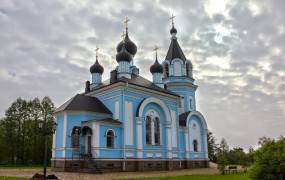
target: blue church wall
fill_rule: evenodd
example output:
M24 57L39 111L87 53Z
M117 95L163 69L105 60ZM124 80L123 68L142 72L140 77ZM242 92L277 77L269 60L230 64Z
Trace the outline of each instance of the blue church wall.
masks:
M123 153L122 149L123 147L122 132L122 128L120 127L115 127L111 125L100 125L100 146L101 148L99 154L100 158L121 158L123 157ZM115 135L114 144L114 148L107 148L107 139L106 134L109 129L110 131L110 129L114 131Z
M168 88L172 91L184 97L184 111L186 112L190 110L190 99L189 97L191 96L193 100L193 110L196 110L196 106L195 91L193 89L189 88L185 89L187 88L174 88L170 87L172 88Z

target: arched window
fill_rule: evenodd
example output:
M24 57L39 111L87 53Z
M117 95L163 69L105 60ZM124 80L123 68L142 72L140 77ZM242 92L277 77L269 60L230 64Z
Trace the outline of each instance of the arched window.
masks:
M147 128L145 128L146 134L146 144L147 144L151 145L152 143L152 138L151 123L151 117L149 116L146 117L146 122L144 123L146 123L145 127Z
M154 132L155 130L154 135L155 145L160 145L160 121L158 117L155 117L154 124Z
M193 140L193 146L194 152L198 152L198 141L197 140Z
M71 139L72 143L72 147L75 148L79 148L80 144L80 140L81 128L79 127L74 127L72 131Z
M115 135L114 137L114 131L112 130L108 130L106 134L107 138L107 140L106 144L107 148L114 148L114 139Z
M189 63L187 61L186 66L186 76L189 77L190 77Z
M182 75L181 72L182 74L181 70L182 68L181 67L181 63L179 61L175 61L174 64L174 76L181 76Z
M166 63L164 67L165 77L169 77L169 65Z

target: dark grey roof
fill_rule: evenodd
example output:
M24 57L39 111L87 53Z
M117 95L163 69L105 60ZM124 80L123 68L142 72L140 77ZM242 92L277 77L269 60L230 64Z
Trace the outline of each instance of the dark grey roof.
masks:
M78 94L66 102L61 106L55 110L55 113L67 110L86 111L95 112L97 113L112 114L112 113L99 99L95 97L89 96L82 94Z
M170 61L176 58L183 59L181 60L186 61L186 58L181 48L180 47L178 42L176 38L172 38L171 43L170 45L165 59L170 60Z
M190 113L192 112L190 111L186 112L185 112L179 115L179 126L184 126L185 128L186 124L187 118Z
M110 118L108 118L104 119L96 120L96 122L103 122L115 124L122 124L122 122L118 120Z
M166 89L160 87L156 85L152 82L146 79L141 76L133 74L132 75L131 79L130 79L123 77L115 80L114 82L110 83L109 81L105 81L104 84L97 88L96 89L96 90L107 86L118 82L129 82L127 83L132 84L138 86L143 87L154 90L160 92L173 95L179 97L181 96L173 92Z

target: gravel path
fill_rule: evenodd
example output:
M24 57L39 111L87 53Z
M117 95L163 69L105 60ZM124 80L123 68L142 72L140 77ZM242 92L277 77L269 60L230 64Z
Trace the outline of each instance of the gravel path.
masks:
M205 168L201 169L189 169L170 171L164 171L142 172L128 172L110 173L98 174L76 173L56 172L52 172L48 169L48 174L54 174L62 180L108 180L123 179L138 178L149 177L170 176L180 176L184 175L201 174L217 174L218 170L215 168ZM33 174L37 173L41 173L41 169L0 169L0 176L7 176L28 177L32 177Z

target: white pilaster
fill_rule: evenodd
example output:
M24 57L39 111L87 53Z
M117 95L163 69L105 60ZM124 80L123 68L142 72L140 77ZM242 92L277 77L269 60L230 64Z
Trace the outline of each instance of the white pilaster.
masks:
M56 149L55 151L56 147L56 132L58 131L55 131L55 133L53 135L52 150L52 158L55 158L55 153Z
M133 113L132 102L126 101L125 102L125 118L124 123L125 121L124 126L125 126L124 130L125 136L124 135L125 139L126 145L133 145Z
M64 116L63 129L63 142L62 140L63 144L62 149L63 147L62 157L65 158L66 152L66 145L67 131L67 114L68 113L64 112Z
M189 159L190 158L189 149L190 151L189 143L190 145L189 140L189 131L187 127L184 129L184 134L185 138L184 136L185 140L185 150L186 158Z
M137 133L137 158L143 158L143 154L142 151L143 147L142 136L142 119L141 117L137 117L136 119Z
M172 122L171 126L172 134L172 145L173 147L177 147L177 126L176 117L175 113L176 114L174 110L172 110L170 111L171 115Z
M170 159L172 159L172 143L171 128L171 122L166 125L167 140L167 152L168 150L167 157Z
M204 139L204 151L206 155L205 158L208 158L208 149L207 138L207 134L208 132L206 128L204 131L203 137Z
M96 150L94 152L92 149L93 154L92 152L94 158L99 157L99 149L98 149L100 146L100 128L98 124L94 123L92 125L93 138L92 136L92 147L95 147Z

